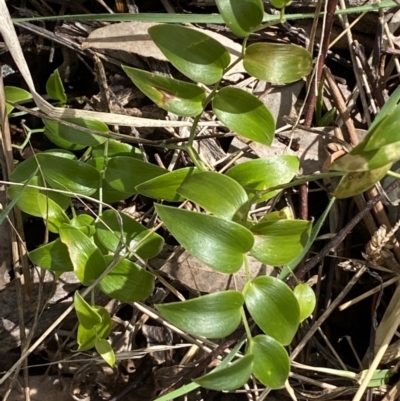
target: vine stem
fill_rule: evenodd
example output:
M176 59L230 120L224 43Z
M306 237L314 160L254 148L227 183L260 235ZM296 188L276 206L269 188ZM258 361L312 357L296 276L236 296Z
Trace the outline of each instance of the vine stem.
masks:
M242 306L241 309L241 314L243 323L246 333L246 335L249 341L252 337L252 336L249 324L248 323L244 308Z

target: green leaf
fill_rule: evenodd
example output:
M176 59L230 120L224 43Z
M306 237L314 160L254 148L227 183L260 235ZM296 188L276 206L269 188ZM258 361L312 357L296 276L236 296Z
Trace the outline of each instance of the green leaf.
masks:
M200 172L198 169L191 167L183 168L167 173L142 183L136 187L137 192L150 198L157 199L162 199L171 202L182 202L185 198L177 193L178 188L190 177Z
M249 380L252 370L254 355L247 355L237 360L230 365L220 370L211 372L199 378L193 379L194 382L205 388L220 391L232 391L240 388Z
M369 130L368 138L363 149L367 151L375 150L385 146L390 145L396 142L400 142L400 105L397 105L390 114L386 117L376 126L374 130Z
M56 189L66 190L71 192L71 196L78 194L89 196L97 190L100 182L100 174L94 167L77 160L72 160L45 153L40 153L36 156L46 181L51 186Z
M128 198L134 194L134 192L119 191L110 186L106 179L101 179L102 197L102 201L108 203L112 203L120 201ZM103 170L104 162L104 157L95 157L97 158L90 159L87 164L94 167L100 174ZM100 188L91 196L96 199L100 199Z
M85 329L89 330L103 321L101 317L94 308L89 305L80 294L78 291L75 291L74 296L74 305L77 316L80 323Z
M304 321L307 318L311 315L315 308L316 304L316 297L314 292L310 286L306 284L298 284L295 288L293 292L299 304L300 310L300 322Z
M76 228L80 229L81 233L82 232L89 237L93 236L95 234L94 219L92 216L85 214L81 214L76 216L71 220L71 225Z
M65 225L59 231L61 241L68 247L68 251L76 274L81 283L87 286L91 285L106 268L106 263L104 257L99 250L89 238L77 228Z
M178 115L186 117L195 116L202 113L204 101L206 97L205 90L195 85L182 81L163 76L126 66L122 66L125 72L137 87L159 107Z
M113 210L107 210L95 224L96 230L96 237L102 245L112 252L116 252L119 243L119 239L122 234L123 241L130 249L135 251L142 259L150 259L156 256L161 250L164 244L163 238L159 235L155 233L150 234L150 230L145 227L124 213L120 213L123 226L121 230L118 220ZM126 251L127 255L130 251ZM146 236L147 238L143 240Z
M61 79L58 68L50 76L46 83L46 91L49 96L53 99L58 100L64 105L67 101L67 95L66 97L64 86Z
M124 156L133 157L143 161L143 156L141 150L129 144L118 141L114 139L108 139L107 148L107 156L109 157L120 156ZM104 157L105 144L101 144L94 147L93 146L92 155L93 158Z
M109 160L105 174L105 178L111 187L121 192L136 193L135 187L140 184L168 172L168 171L157 166L134 158L123 156L116 156Z
M134 302L146 299L151 295L154 289L154 285L155 277L141 267L126 259L123 259L102 279L98 285L99 289L107 295L114 299L117 299L123 302ZM106 255L105 260L107 265L110 264L114 257L114 255Z
M73 271L73 266L69 255L67 246L60 241L60 239L56 239L56 240L38 248L28 253L28 256L32 263L42 268L58 272L62 272Z
M302 47L292 44L261 43L257 43L247 46L243 61L244 68L252 76L265 81L277 84L282 84L294 82L299 80L310 73L312 66L312 55Z
M110 344L107 340L103 339L101 340L97 340L95 344L96 351L97 351L104 360L106 362L112 367L115 365L116 357L115 359L115 354Z
M271 0L271 4L276 8L280 9L285 7L289 5L293 1L291 0Z
M232 274L236 272L241 268L246 253L252 248L254 240L251 232L244 227L234 222L224 220L217 217L166 206L159 205L155 205L156 210L165 225L171 233L182 246L194 256L207 265L215 270L223 273Z
M226 48L216 40L205 34L196 30L177 25L165 25L152 26L148 31L152 39L175 68L192 80L198 82L208 85L214 84L220 80L224 73L224 69L230 64L230 55Z
M341 199L356 195L361 193L365 191L370 188L383 178L391 167L392 163L387 165L373 170L361 172L354 172L346 174L341 180L339 184L335 190L333 194L336 198Z
M5 98L6 102L10 102L17 103L22 101L27 100L32 98L32 95L28 92L20 88L11 86L5 86L4 89ZM7 115L11 113L14 108L14 107L7 103L6 104L6 113Z
M284 345L289 345L298 329L300 314L299 306L296 298L288 286L279 279L269 276L260 276L245 285L243 292L245 300L246 306L257 325L262 329L264 333L274 338Z
M285 383L289 376L290 368L290 363L288 355L284 347L272 337L265 335L258 335L250 340L248 350L250 354L254 355L253 368L253 373L261 383L273 389L278 389L284 386Z
M12 199L19 197L19 198L16 204L21 211L34 216L44 218L48 228L52 232L57 233L61 225L71 223L61 206L51 198L58 198L50 195L48 197L37 188L25 187L22 191L22 187L14 186L10 186L8 190L8 196ZM37 176L32 178L30 185L39 185L44 182Z
M257 259L266 264L276 266L280 266L288 263L295 259L302 251L306 243L312 227L312 222L304 220L275 220L260 223L253 226L251 230L254 235L254 245L250 253Z
M156 309L170 322L181 329L191 334L208 338L223 338L231 334L239 325L241 321L241 309L244 303L243 296L239 291L228 290L227 291L219 292L203 296L193 299L187 301L156 305Z
M212 102L213 111L220 121L224 123L229 129L244 137L268 146L271 145L274 136L275 128L275 121L269 109L257 98L244 90L230 87L226 87L218 91Z
M390 379L394 374L395 372L391 369L379 369L375 370L373 375L368 384L368 387L379 387L383 385L388 384ZM359 384L361 383L369 372L369 370L368 369L361 371L357 380Z
M241 0L216 0L217 7L225 23L234 34L240 37L244 37L247 36L257 28L261 24L264 13L264 8L261 0L249 0L245 1Z
M103 339L107 337L110 333L112 328L112 324L111 317L107 310L100 306L94 306L93 309L100 315L101 319L101 323L88 330L84 328L81 324L79 324L77 334L77 340L79 347L77 351L85 351L90 349L94 347L96 342L99 339Z
M45 133L49 140L58 146L64 149L77 150L90 146L96 146L104 143L107 139L107 137L81 131L61 123L46 119L42 119L45 125ZM93 131L101 132L107 134L109 130L106 124L100 121L80 118L67 118L65 121Z
M222 218L230 220L236 216L239 220L247 215L247 210L244 210L248 200L247 194L241 186L236 181L231 178L221 174L213 172L202 172L187 178L177 192L184 197L196 203L206 210Z
M297 156L283 155L271 156L267 158L247 161L239 164L233 167L227 171L226 175L232 178L240 184L246 190L250 197L254 196L257 191L265 190L272 187L290 182L295 175L299 168L299 160ZM281 190L275 190L267 193L257 200L258 203L276 196Z

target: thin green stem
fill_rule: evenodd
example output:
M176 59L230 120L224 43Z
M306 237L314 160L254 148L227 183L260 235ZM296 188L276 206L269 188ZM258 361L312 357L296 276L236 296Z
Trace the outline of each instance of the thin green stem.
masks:
M241 307L241 313L243 324L245 328L246 333L248 340L251 340L252 336L251 332L247 319L245 311L243 307Z
M107 139L104 144L104 152L103 157L104 159L102 169L100 173L99 192L99 201L100 201L99 205L98 216L97 218L100 218L102 214L103 206L103 183L105 179L105 173L107 168L108 162L108 153L109 139Z
M400 174L390 170L387 172L387 175L394 177L398 179L400 179Z
M247 255L244 259L245 270L246 278L247 282L250 282L251 280L251 274L249 264L248 258Z

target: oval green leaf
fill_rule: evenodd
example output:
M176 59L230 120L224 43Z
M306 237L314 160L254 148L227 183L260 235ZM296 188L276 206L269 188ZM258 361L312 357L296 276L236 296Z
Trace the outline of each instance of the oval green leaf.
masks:
M339 184L336 188L333 194L336 198L341 199L356 195L362 193L374 185L384 177L389 169L390 169L392 165L391 163L377 169L361 172L354 172L346 174L341 180Z
M254 245L250 253L260 261L268 265L277 266L285 265L295 259L302 251L307 242L312 226L312 222L304 220L274 220L260 223L252 227L251 230L254 235Z
M295 288L293 292L298 301L300 309L300 322L304 321L307 318L311 315L315 308L316 304L316 297L314 292L310 286L306 284L298 284Z
M247 47L244 57L243 62L244 67L249 74L261 80L277 84L282 84L294 82L299 80L310 73L312 66L312 56L307 50L302 47L292 44L261 43L257 43Z
M171 63L182 73L195 82L199 82L208 85L214 84L220 80L224 73L224 69L230 64L230 55L226 48L216 40L205 34L196 30L177 25L157 25L150 28L148 32L155 43L160 49Z
M50 270L61 273L69 271L73 271L73 266L69 255L67 246L60 241L60 239L56 239L56 240L38 248L28 253L28 256L32 263L42 268Z
M101 323L88 330L84 328L81 324L79 324L77 334L77 340L79 347L77 351L85 351L90 349L94 347L98 339L103 339L107 337L110 333L112 328L112 324L111 317L107 310L103 307L99 306L94 306L93 309L100 315L101 319Z
M114 139L108 139L107 150L107 156L110 158L116 156L124 156L133 157L143 161L143 156L141 150L129 144L118 141ZM105 151L104 153L105 148L104 144L96 146L94 148L93 146L92 155L93 158L104 157Z
M227 291L219 292L203 296L193 299L187 301L156 305L156 309L170 322L181 329L191 334L208 338L223 338L231 334L239 325L241 321L241 311L244 301L243 296L239 291L228 290Z
M74 305L77 316L80 323L84 328L88 330L101 323L102 319L96 310L89 305L79 293L78 291L75 291L74 296Z
M212 102L213 111L220 121L224 123L229 129L246 138L268 146L272 144L275 130L275 121L269 109L257 98L244 90L230 87L226 87L218 91Z
M243 291L246 306L257 325L262 329L264 333L274 338L284 345L289 345L298 329L300 313L299 306L296 298L290 288L283 282L276 278L268 276L260 276L247 283Z
M98 286L101 291L112 298L117 299L123 302L134 302L143 300L150 296L154 289L154 285L155 277L141 267L126 259L123 259L99 282ZM108 254L105 258L106 264L110 264L115 256Z
M137 192L150 198L157 199L162 199L171 202L182 202L185 198L177 193L177 191L185 181L193 175L200 172L197 168L189 167L167 173L147 181L141 184L136 187Z
M239 224L213 216L188 211L161 205L155 205L156 210L165 225L178 242L190 253L204 263L213 269L220 272L230 274L237 272L241 267L243 263L245 255L252 247L254 242L253 236L249 230Z
M66 97L64 86L61 79L58 68L50 76L46 83L46 91L47 93L51 98L60 101L64 105L67 101L67 95Z
M45 125L45 133L49 140L58 146L64 149L77 150L90 146L96 146L104 143L107 139L107 137L81 131L61 123L46 119L42 119ZM95 132L99 132L107 134L109 130L106 124L100 121L80 118L69 118L64 120L81 127L89 129Z
M17 87L9 86L5 86L4 91L6 103L6 113L7 115L11 113L14 108L13 106L8 103L6 101L16 103L26 100L31 99L32 95L28 92L27 91Z
M126 66L122 66L125 72L137 87L159 107L178 115L186 117L195 116L202 113L204 101L206 97L205 91L196 85L182 81L163 76Z
M206 210L220 217L231 221L236 216L239 220L247 215L247 210L244 210L248 200L246 192L234 179L218 173L212 172L201 172L186 179L182 185L178 190L179 194L199 205Z
M134 192L119 191L108 184L107 179L103 178L101 181L102 197L102 201L108 203L112 203L120 201L128 198L134 194ZM87 163L95 168L100 173L102 172L104 164L104 157L95 157L97 158L90 159ZM91 196L96 199L100 199L100 188Z
M237 360L230 365L217 371L213 371L199 378L193 379L194 382L205 388L218 391L232 391L241 388L249 379L252 371L254 355L249 354Z
M273 389L278 389L283 387L289 376L290 368L290 363L288 355L284 347L272 337L265 335L258 335L250 340L248 351L250 354L254 355L253 366L253 373L261 383Z
M271 156L267 158L247 161L239 164L233 167L227 171L226 175L232 178L240 184L246 190L250 197L254 196L257 191L265 190L272 187L290 182L295 175L299 168L299 160L297 156L285 155L281 155L277 156ZM275 191L269 192L256 201L260 202L271 198L281 191Z
M72 219L70 224L74 227L80 229L83 233L89 237L93 236L95 232L94 222L94 218L92 216L85 214L81 214L76 216Z
M245 1L241 0L216 0L217 7L225 23L234 34L240 37L244 37L247 36L257 28L261 24L264 13L264 8L261 0L249 0Z
M122 234L122 241L130 248L125 252L128 254L133 251L143 259L149 259L158 255L164 245L164 241L162 237L154 232L150 234L150 230L145 227L124 213L119 213L123 223L122 231L119 222L113 210L107 210L95 224L96 230L96 237L103 246L112 252L116 252L119 243L119 239Z
M83 285L90 286L96 278L106 269L106 263L103 255L89 237L88 237L77 228L70 226L64 225L59 231L61 241L67 246L70 258L74 268L75 273Z
M155 165L130 157L122 156L116 156L109 160L105 174L105 178L111 187L121 192L136 193L136 186L153 178L167 173L168 171Z
M103 360L109 364L112 368L115 364L116 359L115 354L110 344L107 340L103 339L96 341L95 346L96 350L100 355L103 359Z
M41 153L36 156L46 181L53 188L71 192L70 196L75 196L78 194L89 196L95 192L99 186L100 180L100 174L94 167L77 160L72 160L45 153Z

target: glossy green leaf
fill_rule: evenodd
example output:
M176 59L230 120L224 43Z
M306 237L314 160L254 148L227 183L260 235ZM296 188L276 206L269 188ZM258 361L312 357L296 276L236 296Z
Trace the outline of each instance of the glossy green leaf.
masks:
M117 218L113 210L106 210L96 224L96 237L102 245L112 252L116 252L119 242L119 237L123 236L122 240L126 245L143 259L149 259L155 257L161 250L164 244L163 238L159 235L155 233L150 234L150 230L145 227L124 213L120 213L123 226L122 231ZM127 250L127 254L131 251Z
M283 387L289 376L290 368L290 363L288 355L285 349L278 341L271 337L266 335L258 335L250 340L248 350L250 354L254 355L253 368L253 373L258 380L263 384L273 389L278 389Z
M269 109L257 98L251 94L241 89L229 87L226 87L218 91L212 102L213 111L220 121L224 123L229 129L246 138L263 144L269 146L272 142L275 130L275 121Z
M306 243L312 227L312 222L304 220L277 220L273 221L266 221L253 226L251 230L254 235L254 245L250 253L256 258L267 265L280 266L289 263L301 253Z
M206 95L205 91L197 85L178 80L137 69L132 67L122 66L125 72L137 87L159 107L181 116L187 117L199 115L203 110L203 106Z
M67 102L67 95L66 97L64 86L61 79L58 68L56 69L50 76L46 83L46 91L49 96L53 99L57 100L64 104Z
M241 309L244 303L243 296L240 292L231 290L218 292L193 299L187 301L156 305L156 309L169 321L176 326L188 333L209 338L223 338L231 334L239 325L241 321Z
M194 382L205 388L220 391L232 391L240 388L249 380L252 370L253 360L254 356L250 354L237 360L230 365L220 370L211 372L199 378L193 379Z
M32 95L28 92L20 88L11 86L5 86L4 88L5 100L10 102L17 103L22 101L27 100L32 98ZM8 103L6 103L6 111L7 115L11 113L14 108L13 106L12 106Z
M75 273L82 284L88 286L106 269L106 263L104 257L96 246L89 237L88 237L78 229L71 226L64 225L59 231L61 240L67 247L74 269Z
M96 350L105 361L106 362L112 367L115 365L116 357L115 359L115 354L110 344L107 340L103 339L101 340L96 341L95 346Z
M299 160L297 156L285 155L280 155L278 156L271 156L267 158L247 161L239 164L233 167L227 171L226 175L232 178L240 184L248 192L250 199L258 191L265 190L272 187L290 182L297 172L299 168ZM269 192L257 200L260 202L271 198L281 191L275 191Z
M44 218L48 228L52 232L57 233L61 225L65 224L69 224L70 221L61 206L52 199L59 198L52 196L47 192L43 191L43 194L38 188L25 187L22 191L22 187L16 186L10 186L8 190L8 196L12 199L19 197L19 198L16 204L21 211L34 216ZM31 181L31 185L41 184L43 181L38 177L34 177ZM46 197L45 192L50 195Z
M359 194L365 191L370 188L383 178L391 167L392 163L387 165L373 170L361 172L355 172L346 174L341 180L334 192L332 195L339 199L345 198Z
M376 369L368 384L368 387L379 387L389 383L390 378L394 375L395 371L392 369ZM361 371L358 378L357 377L358 384L362 382L369 372L369 370L368 369Z
M261 0L249 0L245 1L241 0L216 0L217 7L225 23L234 34L240 37L244 37L247 36L257 28L261 24L264 13L264 8Z
M194 256L207 265L212 268L223 273L232 274L238 271L241 267L243 263L245 255L252 248L254 241L253 236L249 230L242 226L234 222L228 221L217 217L161 205L155 205L156 210L165 225L171 233L182 246Z
M243 292L245 300L246 306L257 325L262 329L264 333L274 338L282 344L287 346L291 342L298 328L299 324L300 312L297 300L290 288L285 283L278 279L270 276L260 276L245 285Z
M400 87L397 87L386 102L385 102L377 116L376 116L374 120L369 128L369 130L374 130L377 125L381 123L381 121L394 111L394 110L397 106L400 100Z
M112 324L111 317L107 310L103 307L99 306L94 306L93 309L100 315L101 319L101 323L88 330L84 328L81 324L79 324L77 334L77 340L79 347L77 351L85 351L90 349L94 347L98 339L103 339L107 337L110 333L112 328Z
M225 47L217 41L204 33L185 27L177 25L165 25L152 26L148 31L151 37L156 44L175 68L194 81L209 85L216 83L222 78L225 68L230 64L230 57L229 53Z
M93 217L87 214L82 214L75 216L71 221L71 225L76 228L80 229L81 233L82 232L89 237L93 236L95 232L94 219Z
M98 312L86 302L82 296L80 295L78 291L75 291L74 296L74 305L77 316L80 323L85 329L89 330L102 322L102 319Z
M108 139L104 136L100 136L95 133L88 133L54 121L46 119L43 120L45 127L45 133L49 140L58 146L64 149L77 150L90 146L96 146L103 143ZM108 133L108 128L106 124L100 121L80 118L69 118L64 120L71 123L72 123L81 127L106 134Z
M310 286L306 284L301 283L296 286L293 292L298 301L300 309L300 322L304 321L307 318L311 315L315 308L316 304L316 297L314 292Z
M102 193L102 201L108 203L112 203L120 201L128 198L134 194L133 192L120 191L116 189L109 185L107 179L102 179L101 183ZM104 157L97 157L89 160L87 163L91 166L95 167L98 172L101 173L103 169L104 163ZM91 196L96 199L100 199L100 188Z
M73 271L73 266L69 255L67 246L60 241L60 239L56 239L56 240L40 247L28 253L28 256L32 263L42 268L58 272L62 272Z
M302 47L292 44L262 43L257 43L247 46L243 61L244 67L249 74L261 80L277 84L291 83L299 80L310 73L312 66L312 56L307 50Z
M137 193L135 187L140 184L168 172L168 171L157 166L134 158L123 156L117 156L110 159L108 163L105 178L111 187L122 192Z
M397 106L391 113L378 124L374 130L370 130L367 141L366 142L364 148L365 151L369 151L378 149L384 146L390 145L396 142L400 142L400 105Z
M154 289L154 285L155 277L150 273L141 267L126 259L123 259L102 279L98 285L99 289L107 295L114 299L117 299L123 302L134 302L143 300L150 296ZM114 258L114 254L105 256L106 264L110 264Z
M66 190L71 192L71 196L78 194L89 196L93 194L98 188L100 181L100 174L94 167L77 160L73 160L44 153L40 153L36 156L46 181L52 187L56 189Z
M143 161L143 156L141 150L127 143L123 143L117 140L113 139L108 139L107 150L107 157L120 156L124 156L133 157ZM104 157L105 149L105 144L101 144L94 147L93 146L92 155L93 158Z
M141 184L136 187L137 192L150 198L157 199L162 199L171 202L181 202L185 199L176 192L185 181L193 175L201 172L197 169L192 167L188 167L167 173L147 181Z
M201 172L186 179L182 185L178 190L179 194L199 205L203 208L219 217L229 220L233 219L235 216L240 219L247 215L247 211L246 207L248 199L246 192L234 179L218 173L212 172Z

